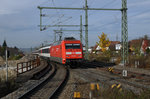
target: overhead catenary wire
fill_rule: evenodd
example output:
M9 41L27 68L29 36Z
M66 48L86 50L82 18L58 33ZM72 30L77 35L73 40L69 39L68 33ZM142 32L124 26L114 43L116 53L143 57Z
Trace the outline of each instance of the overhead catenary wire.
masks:
M111 5L117 1L115 0L111 0L113 1L110 1L106 4L101 7L102 8L104 8ZM93 15L94 12L93 12L89 14L89 16ZM92 1L92 3L93 3L93 2Z
M53 18L50 22L49 21L47 21L45 23L50 23L51 22L53 24L55 23L55 24L61 24L61 23L64 23L64 21L69 21L66 19L62 21L61 19L62 19L62 17L58 17L55 21L51 21L54 20ZM53 0L51 0L52 1L54 6L56 6ZM62 15L64 16L64 14L61 14ZM58 11L57 12L58 13ZM57 9L56 9L57 10ZM59 13L60 14L60 13ZM54 16L54 15L53 15ZM56 18L56 17L55 17ZM57 23L56 23L57 22Z
M129 16L128 19L133 18L134 18L134 16L140 15L144 13L150 12L150 9L146 10L142 12L138 13L134 15ZM118 22L112 21L114 22L107 23L100 26L98 26L96 27L100 28L110 25L117 23ZM121 25L121 20L120 23ZM88 30L91 31L93 30ZM96 29L96 31L97 31L97 30Z
M56 25L63 23L66 21L70 20L72 17L70 17L62 21L55 24Z
M128 19L134 18L135 16L143 14L150 12L150 9L143 11L130 16L128 16ZM107 23L100 26L97 26L99 29L109 25L111 25L119 22L112 21L114 22ZM99 31L97 30L88 30L91 31ZM121 20L120 23L118 24L121 24Z
M45 0L47 1L43 1L40 5L39 3L40 6L48 3L50 0Z

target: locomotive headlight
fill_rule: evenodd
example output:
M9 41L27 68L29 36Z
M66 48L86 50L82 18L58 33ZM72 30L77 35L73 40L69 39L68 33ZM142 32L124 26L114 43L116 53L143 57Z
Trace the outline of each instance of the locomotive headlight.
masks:
M72 54L72 52L66 52L66 54Z
M76 52L76 54L81 54L81 52Z

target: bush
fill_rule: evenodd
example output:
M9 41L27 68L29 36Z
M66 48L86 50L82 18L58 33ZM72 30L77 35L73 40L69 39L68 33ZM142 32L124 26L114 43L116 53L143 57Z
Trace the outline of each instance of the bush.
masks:
M90 53L89 56L89 60L92 61L96 60L96 54L94 53Z
M89 58L92 62L93 60L103 62L110 62L111 56L111 52L109 51L104 52L106 53L102 53L102 52L97 54L93 53L92 52L89 56Z
M115 64L119 64L121 61L121 57L117 57L117 61L116 59Z
M21 56L23 55L15 55L17 56L12 56L8 59L11 60L18 60L23 57Z
M106 55L106 56L102 54L100 56L99 54L96 58L96 60L102 62L107 62L105 63L109 62L111 57L110 57Z
M129 58L129 65L131 66L135 66L135 63L136 61L140 63L136 65L138 66L136 67L143 68L150 68L150 63L149 59L150 61L150 56L138 55L130 55Z
M145 64L145 68L150 68L150 56L149 55L146 59L145 61L144 59L146 66Z

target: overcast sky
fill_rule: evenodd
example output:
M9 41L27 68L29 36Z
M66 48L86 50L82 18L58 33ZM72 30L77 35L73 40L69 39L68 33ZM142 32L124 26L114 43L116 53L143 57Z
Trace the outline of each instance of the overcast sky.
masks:
M46 7L44 6L55 7L84 7L85 1L86 0L0 0L0 44L1 46L5 38L7 42L7 45L12 47L16 46L20 48L27 48L39 46L43 43L52 43L54 38L54 34L53 30L56 30L61 29L56 27L54 28L51 27L46 29L46 30L41 32L38 26L40 22L39 8L38 10L37 7L38 6ZM88 16L89 22L88 20L89 26L89 46L94 46L98 40L97 36L102 34L101 33L103 32L107 34L110 40L116 40L118 34L118 40L121 40L121 12L119 11L90 11L88 12L89 18ZM138 38L147 35L150 37L150 0L128 0L128 26L129 40ZM43 14L45 14L48 16L43 18L43 25L79 25L80 23L80 15L84 16L83 17L83 26L85 23L85 11L73 10L43 10ZM91 8L121 8L121 0L88 0L88 7ZM68 36L73 36L79 39L79 32L75 31L77 32L69 31L71 32L63 32L63 37ZM81 29L79 27L71 28L67 27L69 28L64 28L62 29L71 30L77 30ZM83 40L85 40L85 33L83 33Z

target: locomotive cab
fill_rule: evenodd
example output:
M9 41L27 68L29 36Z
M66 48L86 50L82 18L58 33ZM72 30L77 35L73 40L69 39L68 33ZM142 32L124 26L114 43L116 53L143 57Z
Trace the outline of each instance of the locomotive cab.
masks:
M62 56L64 60L62 61L66 63L64 64L68 64L75 65L81 61L83 57L82 45L80 41L78 40L66 40L62 42L63 44L61 45L64 45L64 51L61 52L65 52L61 54L64 56Z

